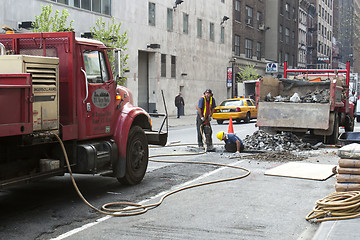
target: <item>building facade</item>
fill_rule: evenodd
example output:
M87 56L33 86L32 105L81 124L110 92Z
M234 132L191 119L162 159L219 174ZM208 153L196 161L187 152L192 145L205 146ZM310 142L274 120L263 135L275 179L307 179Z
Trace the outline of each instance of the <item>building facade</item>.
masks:
M265 15L266 1L260 0L233 0L233 12L232 16L233 28L233 36L232 57L231 66L234 71L236 79L242 81L239 77L239 71L248 66L252 66L258 75L264 75L266 66L265 55L265 33L267 29L265 21ZM237 95L236 91L232 94Z
M299 1L272 0L268 0L266 10L266 24L270 29L266 31L265 38L265 56L267 61L278 63L280 67L279 69L280 71L284 61L288 62L289 68L293 68L297 66L298 48L298 25Z
M149 112L164 112L162 92L167 104L167 108L170 115L176 115L176 108L173 103L175 96L181 91L185 100L185 114L192 114L196 111L195 106L205 89L209 88L213 90L215 98L219 101L227 97L226 77L228 64L232 57L232 21L221 23L225 16L231 16L232 10L232 2L223 0L200 0L194 1L136 0L123 0L119 1L111 0L21 0L14 1L8 0L0 0L1 8L0 13L0 22L14 28L18 27L18 22L34 20L35 15L41 15L41 5L53 4L53 11L67 9L70 14L69 20L74 20L73 26L78 37L84 32L88 32L98 18L102 17L105 22L114 17L117 23L122 23L121 29L128 32L129 40L127 47L129 72L125 74L127 87L133 92L135 104L141 106ZM19 28L20 32L25 30Z

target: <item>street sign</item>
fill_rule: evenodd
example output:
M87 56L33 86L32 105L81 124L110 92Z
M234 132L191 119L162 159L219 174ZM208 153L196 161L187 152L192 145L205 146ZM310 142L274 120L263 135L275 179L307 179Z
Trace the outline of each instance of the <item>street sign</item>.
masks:
M266 73L278 73L278 63L267 63L266 68Z
M318 57L317 62L318 63L330 63L330 61L329 57Z

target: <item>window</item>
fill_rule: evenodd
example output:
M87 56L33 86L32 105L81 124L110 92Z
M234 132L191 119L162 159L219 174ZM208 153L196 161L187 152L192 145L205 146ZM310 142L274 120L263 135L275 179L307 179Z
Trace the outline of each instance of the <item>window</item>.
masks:
M253 42L252 40L246 39L245 40L245 56L248 58L252 58Z
M280 41L283 41L283 36L282 31L283 33L283 28L281 24L279 27L279 37Z
M234 53L236 56L240 56L240 37L239 35L235 35L234 42Z
M210 39L212 41L214 41L214 23L210 23L209 40Z
M197 19L197 37L201 38L202 36L202 20L201 19Z
M188 34L188 25L189 15L185 13L183 13L183 33Z
M100 0L92 0L92 11L100 13L101 11L101 4Z
M87 76L87 79L89 83L102 83L106 82L110 80L109 74L104 55L104 53L102 52L91 50L84 50L83 55L84 61L84 65Z
M284 62L288 62L289 60L289 54L287 53L285 53L285 57Z
M262 23L262 13L261 12L257 12L257 26L259 27Z
M234 16L236 21L241 21L241 13L240 2L239 0L235 0Z
M259 42L257 42L257 46L256 51L257 60L261 60L261 43Z
M173 31L173 9L168 8L167 11L167 30L169 31Z
M85 9L91 11L100 13L108 15L111 15L111 7L110 9L111 4L111 0L51 0L54 2L60 3L79 8Z
M292 40L292 44L295 45L295 31L292 31L292 37L291 35Z
M172 78L176 78L176 56L171 56L171 76Z
M290 30L287 28L285 28L285 40L286 44L289 44L290 42Z
M247 6L246 7L246 23L247 25L251 25L252 27L253 23L253 18L252 20L253 16L253 9L251 7Z
M221 43L224 43L225 35L225 29L222 25L221 27L221 34L220 39Z
M292 8L292 11L293 19L296 20L296 13L295 8Z
M283 15L284 14L283 7L284 3L283 0L281 0L280 3L280 14Z
M155 3L153 3L149 2L149 13L147 14L149 14L148 18L150 19L148 19L149 25L154 26L155 26Z
M225 3L225 0L221 0L222 3Z
M166 56L165 54L161 54L161 77L166 77Z
M290 7L288 3L286 3L285 6L286 18L289 19L290 19Z
M72 6L80 8L80 0L69 0L69 5Z

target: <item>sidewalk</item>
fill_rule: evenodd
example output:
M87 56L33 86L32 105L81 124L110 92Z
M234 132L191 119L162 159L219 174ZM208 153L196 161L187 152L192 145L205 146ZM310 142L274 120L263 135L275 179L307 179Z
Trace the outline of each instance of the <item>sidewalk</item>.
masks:
M168 116L168 121L169 127L186 126L190 125L195 126L196 124L196 114L192 114L194 115L188 115L182 116L179 118L176 117L178 116ZM153 117L151 118L153 125L153 130L157 130L160 126L163 120L163 117ZM165 122L163 129L166 129L166 124Z

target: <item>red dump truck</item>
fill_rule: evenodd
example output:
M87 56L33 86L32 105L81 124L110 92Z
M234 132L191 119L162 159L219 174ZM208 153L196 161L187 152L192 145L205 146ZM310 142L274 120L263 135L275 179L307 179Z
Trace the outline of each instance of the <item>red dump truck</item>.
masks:
M126 88L118 85L113 76L107 55L108 49L101 42L90 39L76 38L74 32L62 32L60 33L39 33L5 34L0 35L0 102L0 188L52 176L64 175L67 171L64 153L59 143L57 135L64 144L73 173L94 174L101 174L115 177L121 182L127 184L136 184L142 181L148 165L148 144L166 145L167 132L153 131L150 115L141 108L134 106L132 93Z
M346 131L353 131L354 127L354 104L349 101L349 88L350 66L347 62L347 69L288 69L286 62L284 65L284 78L280 79L265 77L259 80L256 87L256 101L258 108L257 125L259 128L272 133L283 131L292 132L301 135L307 133L311 135L323 136L326 143L336 143L339 135L339 126L343 126Z

